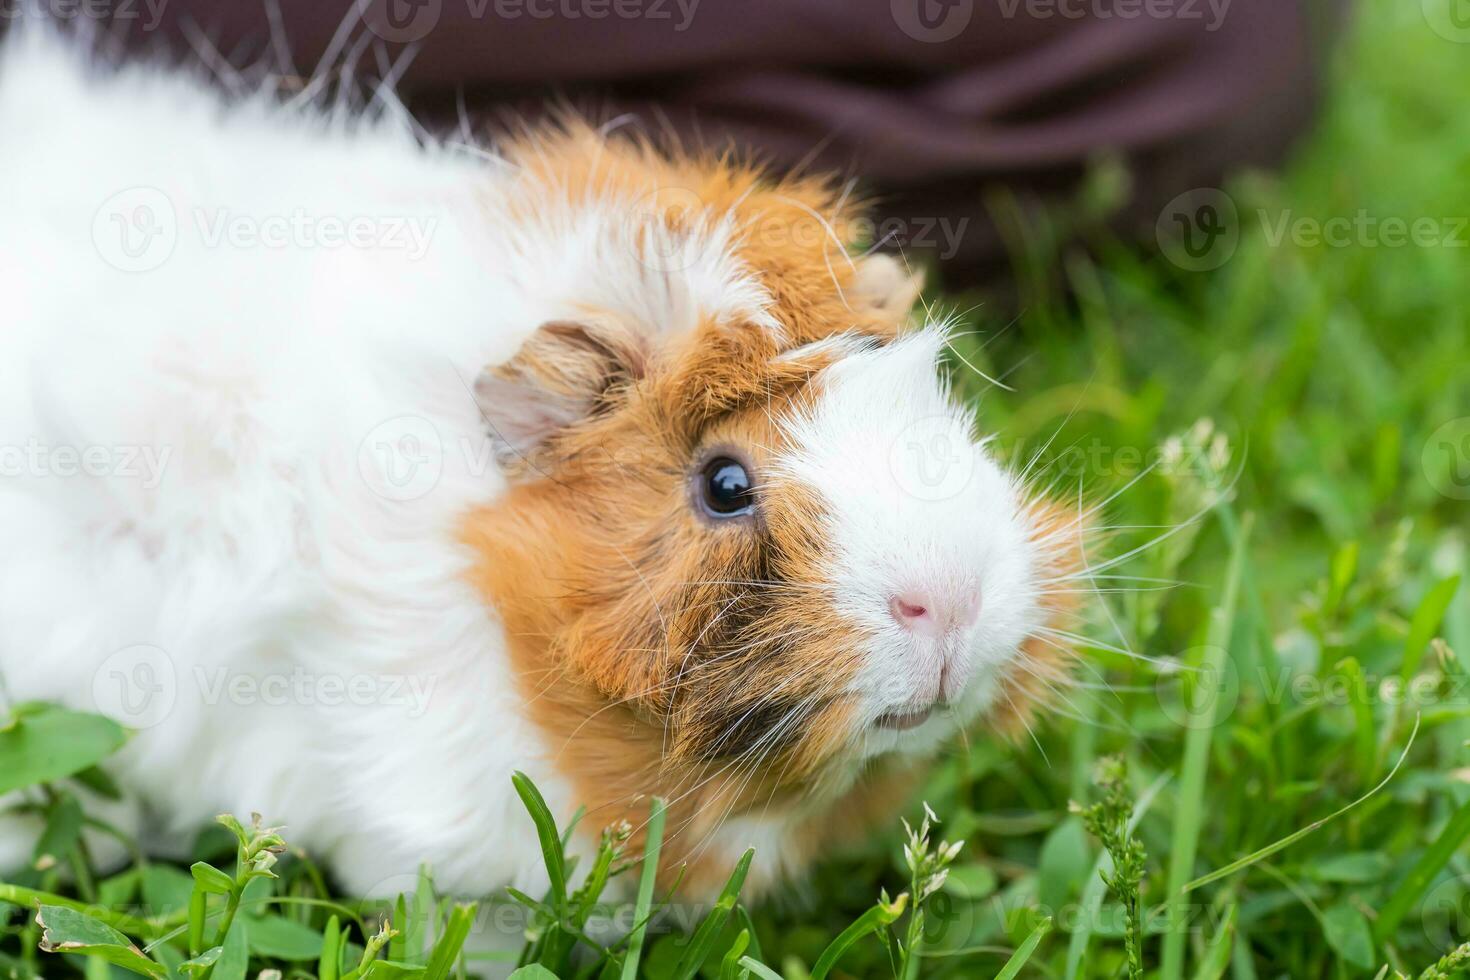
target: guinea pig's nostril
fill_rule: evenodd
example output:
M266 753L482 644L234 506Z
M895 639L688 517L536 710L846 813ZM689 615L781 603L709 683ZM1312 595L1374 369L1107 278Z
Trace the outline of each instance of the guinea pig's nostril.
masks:
M966 628L973 625L979 617L980 597L977 589L954 602L940 602L927 592L906 592L895 595L889 600L889 610L896 623L910 631L922 635L937 636L947 632Z
M889 607L893 617L900 625L912 629L927 625L926 621L932 622L933 618L930 612L931 602L925 597L917 594L910 593L894 596L890 601Z

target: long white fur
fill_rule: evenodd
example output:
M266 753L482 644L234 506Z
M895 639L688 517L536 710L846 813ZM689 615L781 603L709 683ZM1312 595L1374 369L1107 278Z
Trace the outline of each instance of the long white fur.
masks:
M480 368L507 358L537 325L596 306L659 330L685 330L703 317L774 327L768 295L732 253L733 225L716 214L696 235L660 242L629 219L637 200L530 188L508 167L418 140L396 116L365 120L258 99L228 102L186 71L145 66L97 69L53 38L33 30L0 50L0 466L0 694L10 703L41 698L113 713L142 728L111 766L128 797L107 814L161 852L174 851L217 812L261 812L331 864L352 893L394 894L426 860L445 890L477 895L511 882L533 892L543 881L534 835L508 780L513 768L530 772L563 818L576 806L518 700L495 616L464 581L470 557L454 536L460 516L505 488L469 389ZM798 449L787 470L826 492L834 507L832 570L845 608L883 633L886 596L905 576L983 584L986 606L972 644L954 654L983 676L1013 651L1035 616L1015 492L983 454L962 494L916 506L886 446L940 417L966 448L971 436L935 375L935 332L882 351L854 355L828 372L819 409L792 424ZM168 255L134 271L111 237L120 200L126 222L141 200L176 230ZM924 653L897 637L874 645L867 685L898 675L915 685ZM221 221L280 230L297 217L307 224L274 245L211 242ZM721 850L781 841L777 820L748 817L724 825ZM0 815L0 872L25 860L36 828ZM317 231L328 220L355 220L380 236L367 245L325 245ZM106 463L74 474L62 446ZM506 213L529 192L546 195L532 208ZM978 680L964 702L976 711L986 696ZM392 225L424 233L390 242ZM933 744L928 726L910 744Z

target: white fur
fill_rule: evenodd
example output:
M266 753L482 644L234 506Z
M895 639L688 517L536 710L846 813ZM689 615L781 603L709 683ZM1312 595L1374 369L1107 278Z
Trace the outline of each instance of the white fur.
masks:
M543 879L533 831L509 783L512 769L530 771L563 819L575 806L515 693L499 624L464 579L470 558L454 535L465 509L492 499L504 488L469 389L481 366L506 359L536 326L593 305L670 332L709 318L774 326L767 294L732 255L733 224L715 215L697 234L659 242L656 264L642 250L659 231L626 220L638 202L610 195L573 201L553 188L513 221L506 206L532 192L506 166L446 147L421 145L392 113L364 121L260 99L230 105L188 74L138 66L95 73L53 40L32 31L0 52L0 395L0 693L10 700L51 699L112 714L141 730L114 762L130 801L110 814L162 851L175 850L218 811L258 812L289 825L288 839L325 857L353 893L396 893L424 860L447 891L478 895L511 882L534 892ZM937 417L968 448L969 430L934 377L934 334L851 357L829 371L818 410L793 426L800 449L789 469L830 495L834 579L845 609L878 635L865 690L894 675L916 685L934 652L890 635L882 604L905 576L979 576L986 606L965 656L982 674L1012 652L1034 614L1014 490L983 455L962 494L924 503L903 492L907 464L889 451L908 427ZM722 850L781 841L782 827L752 817L727 823ZM21 829L0 822L0 870L26 853ZM357 242L328 241L332 223L366 230Z
M867 349L839 360L816 380L821 394L810 409L787 424L794 450L782 462L780 477L804 481L821 493L827 508L828 580L840 611L873 638L855 687L864 721L928 706L942 695L950 705L911 732L865 729L862 751L868 755L894 750L928 752L991 704L1000 672L1043 619L1038 605L1037 558L1018 488L974 438L972 416L954 402L935 366L945 333L930 327L884 348ZM941 637L914 635L897 624L888 607L893 595L914 591L933 597L942 605L955 605L978 593L981 611L973 624ZM950 690L938 690L942 673Z

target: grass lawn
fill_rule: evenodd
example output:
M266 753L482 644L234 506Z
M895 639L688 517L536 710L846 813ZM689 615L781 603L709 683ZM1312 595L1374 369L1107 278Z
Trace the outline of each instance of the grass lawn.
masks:
M903 855L903 829L826 863L806 882L749 912L717 905L698 936L638 930L594 976L822 976L867 977L1329 977L1416 976L1470 937L1470 581L1470 278L1470 37L1447 39L1449 0L1363 0L1317 131L1282 175L1239 175L1214 201L1239 217L1200 262L1129 250L1090 228L1115 179L1104 166L1075 206L1014 233L1026 259L1023 318L1011 325L973 296L948 297L970 325L957 345L967 363L1013 388L999 389L957 362L956 377L1007 454L1063 496L1107 502L1094 555L1101 595L1084 626L1078 682L1015 743L972 736L937 764L922 794L939 819L926 853ZM41 932L19 908L0 908L0 974L22 977L84 969L92 980L123 970L235 979L270 967L286 974L438 980L450 973L468 916L423 894L407 900L371 964L362 947L375 925L354 903L337 904L307 861L283 859L278 880L252 877L276 843L246 827L205 840L200 853L225 871L146 865L101 882L60 875L63 866L86 866L75 844L78 815L60 782L47 798L57 864L0 888L16 906L46 905L51 943L79 942L97 956L63 957L36 951ZM571 977L569 932L546 926L530 956ZM100 754L112 735L45 712L20 726L57 725ZM1064 218L1091 240L1092 259L1048 247ZM575 922L580 898L555 892L524 900ZM110 911L76 915L55 894L100 900ZM14 733L0 733L0 758L18 772ZM160 919L133 919L116 910L141 898ZM967 842L951 863L933 851L940 838ZM113 927L151 946L152 959L133 950ZM918 798L906 810L917 835L923 813Z

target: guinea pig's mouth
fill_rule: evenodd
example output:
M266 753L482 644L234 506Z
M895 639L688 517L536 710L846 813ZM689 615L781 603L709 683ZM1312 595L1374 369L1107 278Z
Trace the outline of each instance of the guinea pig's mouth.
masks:
M902 731L915 728L927 721L933 714L936 706L932 705L917 711L901 711L889 712L879 716L874 723L878 727L896 731Z

